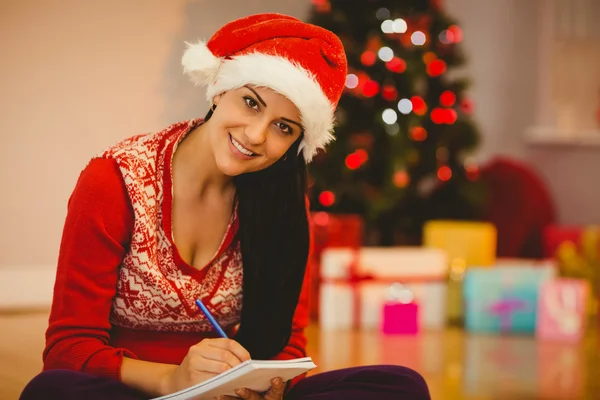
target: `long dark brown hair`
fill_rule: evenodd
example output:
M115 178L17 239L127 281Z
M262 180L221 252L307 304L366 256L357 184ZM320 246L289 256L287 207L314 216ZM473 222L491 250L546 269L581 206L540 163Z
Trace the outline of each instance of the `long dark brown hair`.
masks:
M301 290L309 253L309 228L306 204L307 182L307 168L302 154L298 155L299 145L302 139L302 134L281 159L271 166L261 171L239 175L234 178L238 208L239 225L238 236L240 241L243 265L243 302L240 327L235 339L250 352L253 359L269 359L278 354L287 344L291 335L292 321ZM210 119L213 111L209 111L204 120Z

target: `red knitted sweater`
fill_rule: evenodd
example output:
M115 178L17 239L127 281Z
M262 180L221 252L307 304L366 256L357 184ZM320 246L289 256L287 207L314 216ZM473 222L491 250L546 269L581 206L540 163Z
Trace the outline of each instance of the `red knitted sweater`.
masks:
M193 120L174 125L158 133L134 137L116 145L91 161L81 174L70 199L60 249L53 302L46 337L46 345L43 355L44 369L70 369L118 379L123 356L155 362L180 364L191 346L208 337L217 337L210 325L194 304L196 298L202 298L225 329L232 333L239 322L242 298L242 266L239 242L236 237L237 221L235 212L218 251L208 265L199 270L185 264L171 238L171 161L178 142L202 120ZM294 317L291 338L285 349L275 359L286 359L306 356L304 328L308 325L307 277Z

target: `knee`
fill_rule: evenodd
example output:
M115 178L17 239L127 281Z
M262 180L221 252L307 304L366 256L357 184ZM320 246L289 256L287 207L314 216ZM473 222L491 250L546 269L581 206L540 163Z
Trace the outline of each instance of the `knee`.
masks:
M49 370L41 373L34 377L26 386L18 399L21 400L52 399L54 398L67 399L70 398L66 390L69 386L69 382L73 380L73 374L77 374L77 372L68 370Z
M357 372L367 381L374 382L378 382L382 387L386 387L399 394L401 393L403 399L426 400L430 399L430 395L427 383L422 375L416 371L407 367L395 365L377 365L369 367L359 367Z

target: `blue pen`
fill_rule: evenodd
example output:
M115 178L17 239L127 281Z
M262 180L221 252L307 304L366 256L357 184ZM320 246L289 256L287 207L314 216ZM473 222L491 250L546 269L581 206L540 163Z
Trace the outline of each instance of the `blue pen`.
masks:
M200 299L197 299L195 302L196 304L204 314L214 328L222 338L228 338L228 337L224 331L212 315L206 306L202 303Z

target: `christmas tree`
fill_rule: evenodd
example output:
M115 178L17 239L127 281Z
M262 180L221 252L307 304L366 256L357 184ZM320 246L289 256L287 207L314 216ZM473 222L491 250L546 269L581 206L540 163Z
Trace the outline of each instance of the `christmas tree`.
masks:
M456 21L447 16L437 0L312 0L313 8L310 22L330 30L339 35L346 49L349 67L345 91L336 114L336 141L318 155L309 167L311 206L314 211L361 214L376 234L375 244L413 243L420 239L424 222L431 219L477 219L482 197L478 179L479 169L468 156L476 147L479 136L471 117L473 106L465 92L469 82L464 78L451 73L465 62L460 47L462 32Z

